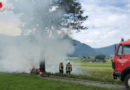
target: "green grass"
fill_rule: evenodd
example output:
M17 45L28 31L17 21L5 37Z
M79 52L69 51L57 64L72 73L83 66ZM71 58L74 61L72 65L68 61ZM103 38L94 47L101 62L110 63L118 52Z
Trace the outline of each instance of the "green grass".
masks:
M92 79L98 81L109 82L113 83L117 83L121 84L121 81L119 80L114 80L113 77L113 70L111 64L112 63L81 63L80 67L82 71L83 70L85 73L86 71L86 76L87 76Z
M79 69L84 73L81 75L73 75L70 77L80 78L90 80L98 81L111 83L122 84L122 82L118 79L119 80L114 80L113 77L113 72L111 60L110 58L106 58L108 59L106 63L89 63L82 60L84 59L80 58L71 58L70 60L74 62L76 66L81 68Z
M111 63L82 63L84 62L80 63L80 67L82 71L83 70L85 73L86 71L86 78L88 75L88 78L98 81L108 82L112 83L116 83L121 84L121 81L119 80L114 80L113 77L113 71Z
M78 84L69 83L57 81L49 80L43 78L43 79L34 75L20 74L12 74L4 73L0 73L0 90L117 90L115 89L102 88L98 87L90 86L86 86Z

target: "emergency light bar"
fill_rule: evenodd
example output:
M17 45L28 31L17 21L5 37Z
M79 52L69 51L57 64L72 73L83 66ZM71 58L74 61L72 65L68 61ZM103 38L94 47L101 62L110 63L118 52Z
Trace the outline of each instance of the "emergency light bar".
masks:
M121 41L124 41L124 38L121 38Z

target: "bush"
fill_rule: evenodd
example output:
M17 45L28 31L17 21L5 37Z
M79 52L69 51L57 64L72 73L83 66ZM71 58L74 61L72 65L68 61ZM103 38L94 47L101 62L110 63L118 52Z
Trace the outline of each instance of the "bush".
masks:
M95 58L97 62L106 62L105 58L107 57L104 55L97 55Z

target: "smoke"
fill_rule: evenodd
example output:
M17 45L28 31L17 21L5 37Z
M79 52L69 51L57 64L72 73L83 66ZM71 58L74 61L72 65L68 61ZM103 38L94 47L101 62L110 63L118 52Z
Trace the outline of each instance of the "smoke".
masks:
M70 34L71 34L70 30L63 28L60 23L63 19L65 13L63 9L62 9L56 4L55 0L11 0L7 1L13 6L13 11L18 18L19 16L20 23L19 27L22 31L21 35L10 40L6 46L7 47L3 49L0 62L0 71L9 72L30 72L31 68L34 67L38 67L40 62L44 60L45 59L47 71L50 72L54 72L58 71L58 66L61 61L64 62L66 58L67 55L72 53L74 49L73 48L72 42L70 38Z

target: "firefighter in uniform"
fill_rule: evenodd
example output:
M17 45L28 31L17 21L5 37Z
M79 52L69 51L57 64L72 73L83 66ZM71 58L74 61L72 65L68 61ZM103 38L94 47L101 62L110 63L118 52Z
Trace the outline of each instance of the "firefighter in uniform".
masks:
M66 65L66 74L71 74L72 68L72 66L69 61Z
M64 66L62 62L59 64L59 73L62 74L64 73Z

